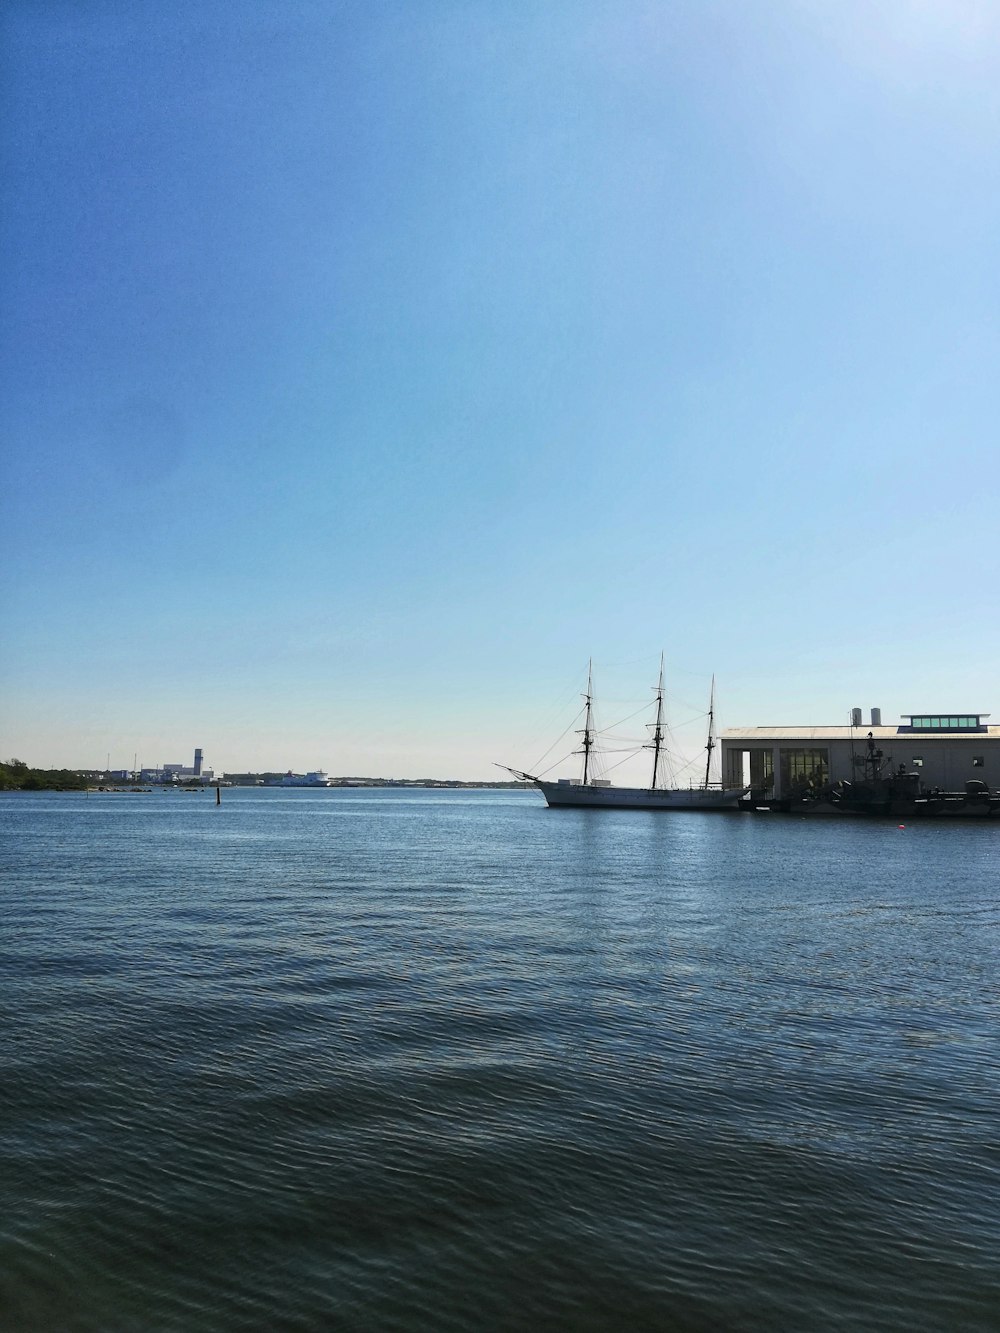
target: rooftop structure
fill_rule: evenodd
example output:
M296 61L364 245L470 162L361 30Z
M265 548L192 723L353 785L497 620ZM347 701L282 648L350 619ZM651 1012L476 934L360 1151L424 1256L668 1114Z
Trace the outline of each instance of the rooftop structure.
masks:
M987 713L963 714L924 714L903 714L902 717L909 719L909 725L897 728L899 733L910 732L936 731L961 732L975 731L981 733L989 731L988 727L981 720L991 715Z

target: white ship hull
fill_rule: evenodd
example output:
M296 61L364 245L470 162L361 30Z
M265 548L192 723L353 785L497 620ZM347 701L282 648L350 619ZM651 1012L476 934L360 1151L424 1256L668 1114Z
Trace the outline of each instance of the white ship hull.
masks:
M718 788L656 789L585 785L581 783L551 782L534 779L535 783L550 807L586 807L669 810L739 811L739 800L748 792L749 788L722 789Z

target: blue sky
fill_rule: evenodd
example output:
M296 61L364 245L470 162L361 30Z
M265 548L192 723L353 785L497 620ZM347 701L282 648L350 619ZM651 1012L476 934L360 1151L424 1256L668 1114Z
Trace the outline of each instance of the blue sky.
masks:
M3 533L0 750L42 765L181 760L199 743L219 769L326 767L332 773L486 777L492 760L531 763L534 723L583 677L589 656L615 702L648 699L662 648L679 715L719 677L723 725L842 721L850 707L1000 711L996 429L1000 413L1000 10L975 3L493 3L266 3L231 5L11 2L2 17Z

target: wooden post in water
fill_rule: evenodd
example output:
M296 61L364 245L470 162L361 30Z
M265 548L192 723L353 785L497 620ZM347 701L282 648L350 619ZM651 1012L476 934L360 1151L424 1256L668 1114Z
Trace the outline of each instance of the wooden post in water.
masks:
M221 788L219 784L220 783L216 783L216 806L221 805Z

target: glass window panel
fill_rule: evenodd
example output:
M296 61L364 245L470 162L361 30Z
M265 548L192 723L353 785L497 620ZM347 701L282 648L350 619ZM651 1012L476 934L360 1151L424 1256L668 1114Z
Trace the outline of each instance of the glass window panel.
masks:
M814 749L780 749L781 790L784 795L818 790L827 785L829 778L829 765L828 750L824 748Z
M774 791L774 778L773 755L771 750L750 750L750 782L755 791L766 795Z

